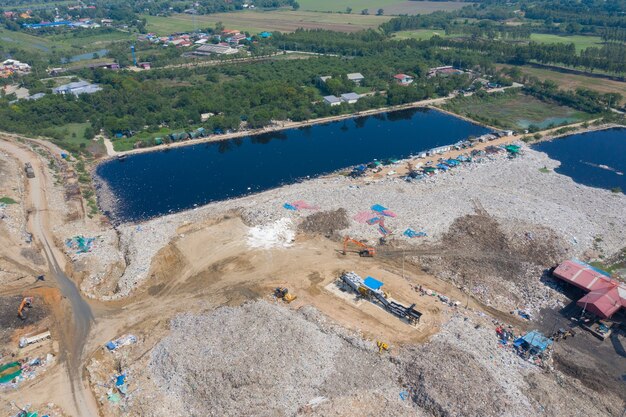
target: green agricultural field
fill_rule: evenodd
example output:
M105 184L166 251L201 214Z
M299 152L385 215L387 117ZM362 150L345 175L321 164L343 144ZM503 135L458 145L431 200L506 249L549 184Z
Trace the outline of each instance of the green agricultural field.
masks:
M526 129L533 126L540 129L545 129L551 126L578 122L590 119L591 115L568 107L541 101L533 97L520 93L516 94L506 93L494 93L482 98L476 95L453 100L442 106L447 110L488 124L505 128L518 129Z
M345 12L349 6L352 10L352 14L360 14L362 10L368 9L370 14L376 14L377 10L382 8L385 15L416 14L423 14L441 10L445 11L456 10L468 5L469 3L454 1L414 1L392 0L342 0L338 1L334 0L299 0L300 10L328 12Z
M553 70L546 68L539 68L527 65L525 66L517 66L523 74L536 77L542 81L549 80L555 82L561 88L565 90L575 90L578 88L585 88L602 93L617 93L621 94L626 102L626 82L620 81L594 76L590 76L579 74L575 74ZM501 65L496 68L501 68L506 66Z
M71 49L80 52L86 50L97 50L106 47L108 44L119 41L128 40L135 36L127 32L115 31L116 32L104 33L95 33L91 36L83 37L77 37L71 36L72 33L47 36L44 38L61 49Z
M598 47L602 46L602 38L595 36L585 36L581 35L563 36L547 34L532 33L530 39L532 41L540 43L574 43L577 52L578 52L589 47Z
M31 52L50 52L52 45L50 41L43 37L34 36L23 32L16 32L1 28L0 31L0 45L7 48L16 48Z
M416 30L409 30L396 32L392 35L394 39L402 40L409 39L426 40L431 38L437 35L441 37L449 37L445 34L445 30L423 29L418 29Z
M46 54L56 52L69 56L105 48L110 43L129 39L133 36L130 33L119 31L108 33L102 33L95 31L91 36L81 37L76 37L72 36L73 31L68 34L63 34L40 36L24 32L11 31L4 29L0 29L0 46L4 47L8 49L17 48L26 51Z
M345 32L353 32L369 28L376 28L382 23L388 21L391 17L369 15L365 16L358 14L346 14L300 11L281 10L274 11L245 11L196 16L184 14L176 14L167 17L145 16L147 23L147 30L162 35L166 35L177 32L182 32L214 26L217 22L221 22L229 29L236 29L253 33L268 31L293 32L299 28L312 29L324 29Z

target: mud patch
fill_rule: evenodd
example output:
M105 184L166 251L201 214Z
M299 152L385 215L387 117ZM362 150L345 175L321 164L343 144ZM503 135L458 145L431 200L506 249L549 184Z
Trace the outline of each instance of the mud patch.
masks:
M12 335L14 331L27 328L36 324L43 320L47 315L47 310L42 300L38 297L34 297L33 307L25 311L26 320L20 319L17 314L18 309L23 298L21 295L16 296L0 297L0 342L5 343L10 343Z

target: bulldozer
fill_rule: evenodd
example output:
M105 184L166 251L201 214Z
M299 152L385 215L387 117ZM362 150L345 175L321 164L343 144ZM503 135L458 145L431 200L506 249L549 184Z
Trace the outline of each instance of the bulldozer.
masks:
M386 343L381 341L377 341L377 346L379 350L379 354L382 354L384 350L385 351L388 351L389 349L389 345Z
M23 320L27 319L26 318L25 312L27 308L32 308L33 302L33 297L24 297L20 304L18 308L18 317Z
M376 254L376 250L374 247L370 247L363 243L355 239L351 238L347 236L344 240L343 247L343 255L347 255L347 249L349 244L352 243L362 248L358 252L359 256L364 257L374 257Z
M298 297L290 293L286 287L279 287L274 290L274 295L277 299L281 299L287 303L291 303L293 301Z

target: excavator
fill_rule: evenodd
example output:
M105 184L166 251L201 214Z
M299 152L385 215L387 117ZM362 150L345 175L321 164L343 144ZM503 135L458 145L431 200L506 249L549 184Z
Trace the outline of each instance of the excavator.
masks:
M20 305L18 309L18 317L23 320L27 319L26 318L25 311L26 308L31 308L33 303L33 297L24 297L20 304Z
M358 252L359 256L364 257L374 257L376 254L376 250L374 247L370 247L363 243L355 239L351 238L347 236L344 240L343 247L343 254L346 255L348 246L351 242L361 248Z

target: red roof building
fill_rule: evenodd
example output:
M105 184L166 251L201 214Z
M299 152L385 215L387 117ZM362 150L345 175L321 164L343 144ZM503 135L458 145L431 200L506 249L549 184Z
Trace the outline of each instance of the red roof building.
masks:
M578 305L602 318L609 318L622 308L626 308L626 284L620 282L611 278L609 274L583 262L576 260L570 260L562 263L554 270L553 275L558 278L571 284L588 293L577 302Z
M393 76L396 80L398 84L403 85L408 85L412 83L414 79L414 78L406 74L397 74Z

